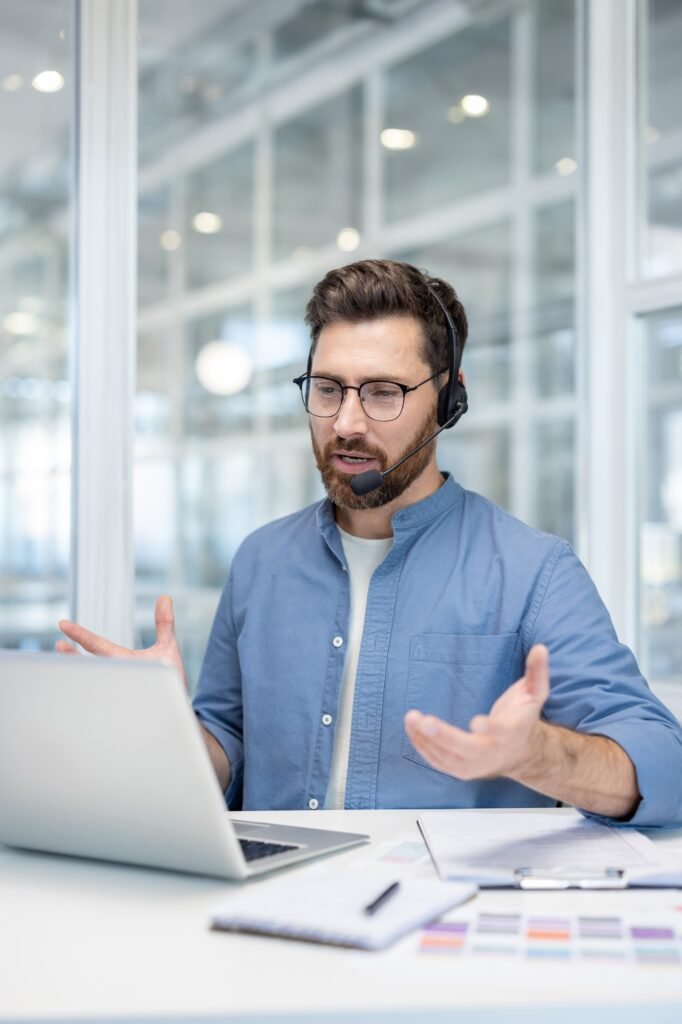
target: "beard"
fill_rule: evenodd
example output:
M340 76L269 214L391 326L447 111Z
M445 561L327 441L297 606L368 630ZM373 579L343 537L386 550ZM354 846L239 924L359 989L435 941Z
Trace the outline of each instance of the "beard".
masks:
M355 495L350 486L354 475L339 472L332 463L332 453L340 447L348 453L359 451L376 459L381 472L389 465L386 455L382 449L370 446L358 439L343 440L337 437L331 439L323 448L318 445L311 430L312 445L317 467L321 475L322 481L330 501L339 508L362 510L377 508L389 504L402 495L407 488L423 473L430 461L435 443L435 439L387 476L379 487L365 495ZM391 464L396 462L428 437L438 426L435 415L430 414L409 442Z

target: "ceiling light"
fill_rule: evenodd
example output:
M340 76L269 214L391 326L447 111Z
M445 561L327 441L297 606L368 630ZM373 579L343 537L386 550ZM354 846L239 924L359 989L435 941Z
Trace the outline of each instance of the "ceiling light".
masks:
M564 176L568 176L574 173L578 166L576 161L569 157L563 157L555 163L555 168L559 175Z
M338 247L341 251L348 252L356 250L360 243L361 237L359 232L354 227L347 227L340 230L337 236L336 242Z
M195 215L192 222L194 229L198 232L204 234L214 234L219 232L222 227L222 218L213 212L203 211Z
M2 89L8 92L14 92L21 88L23 84L23 77L19 74L9 74L2 81Z
M168 252L175 252L181 245L182 241L182 237L179 231L171 229L167 229L162 233L159 240L162 248Z
M45 93L54 93L60 91L64 85L64 78L58 71L52 70L46 70L36 75L32 80L32 85L37 91Z
M475 94L468 94L463 97L461 101L461 107L466 116L471 117L482 117L488 113L490 106L489 101L483 96Z
M460 104L456 104L448 109L447 117L451 124L460 124L466 119L466 115Z
M652 144L656 142L660 139L660 133L656 127L650 125L646 127L645 132L645 139L648 144Z
M416 136L414 132L408 129L390 128L385 128L380 135L380 140L383 146L390 150L406 150L414 147L416 143Z
M239 344L217 340L206 343L198 354L195 363L195 369L198 380L209 393L220 396L229 396L237 393L247 386L252 376L253 368L251 357L244 347Z
M4 329L9 333L18 336L25 336L34 334L37 330L38 326L38 321L36 317L33 313L24 311L14 311L9 313L4 317L3 324Z

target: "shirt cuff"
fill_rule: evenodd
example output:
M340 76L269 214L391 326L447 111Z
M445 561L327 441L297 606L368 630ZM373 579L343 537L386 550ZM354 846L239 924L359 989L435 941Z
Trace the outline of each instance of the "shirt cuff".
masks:
M610 825L640 828L679 828L682 823L682 745L672 726L663 723L643 720L637 722L629 721L604 723L595 734L602 735L616 742L630 758L634 766L641 799L633 815L625 820L592 813L579 808L583 815Z

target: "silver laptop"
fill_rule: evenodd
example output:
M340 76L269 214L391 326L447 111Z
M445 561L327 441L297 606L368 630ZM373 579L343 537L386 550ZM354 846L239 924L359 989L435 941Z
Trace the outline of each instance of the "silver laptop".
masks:
M155 663L51 654L0 652L0 843L23 848L154 867L230 879L241 879L368 840L368 836L320 829L231 820L184 686L174 669Z

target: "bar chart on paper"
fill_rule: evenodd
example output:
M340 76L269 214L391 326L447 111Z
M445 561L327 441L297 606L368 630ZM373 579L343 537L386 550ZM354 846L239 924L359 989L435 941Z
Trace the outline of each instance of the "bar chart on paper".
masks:
M421 930L418 942L418 953L431 956L477 956L496 955L529 959L562 960L620 961L641 964L682 966L682 913L662 913L656 918L630 918L618 915L604 916L581 914L538 914L499 912L486 912L470 917L457 917L432 923Z

